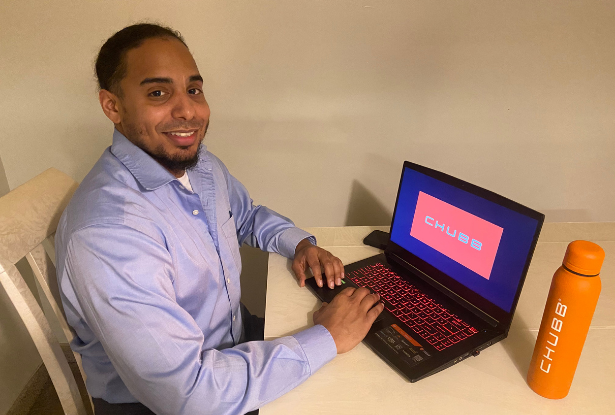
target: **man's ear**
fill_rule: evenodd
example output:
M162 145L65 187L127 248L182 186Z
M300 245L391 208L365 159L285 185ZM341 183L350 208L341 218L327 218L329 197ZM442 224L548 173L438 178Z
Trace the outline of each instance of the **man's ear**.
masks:
M115 124L120 124L121 120L119 109L119 99L116 95L105 89L101 89L99 92L99 101L103 111L108 118Z

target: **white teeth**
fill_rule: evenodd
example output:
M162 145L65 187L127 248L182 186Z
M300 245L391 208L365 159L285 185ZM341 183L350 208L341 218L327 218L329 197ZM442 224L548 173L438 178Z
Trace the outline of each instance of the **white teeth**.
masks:
M194 132L181 133L179 132L170 132L170 134L181 137L186 137L191 136Z

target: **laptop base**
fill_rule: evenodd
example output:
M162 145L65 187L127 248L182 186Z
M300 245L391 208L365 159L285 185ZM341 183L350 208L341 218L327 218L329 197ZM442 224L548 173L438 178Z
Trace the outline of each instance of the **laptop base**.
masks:
M401 320L385 309L374 323L363 341L366 345L406 379L411 382L415 382L449 367L473 355L477 355L482 350L506 337L506 333L499 332L485 322L467 313L461 307L452 311L463 315L464 319L469 319L479 331L474 335L441 351L434 348L424 339ZM307 286L322 302L329 302L346 287L359 287L348 278L343 279L345 283L332 289L318 287L313 277L305 281ZM380 254L345 266L346 275L360 268L373 264L382 263L394 270L384 254ZM439 300L437 291L430 289L428 285L415 277L410 283L417 285L435 300ZM451 300L445 302L446 306L450 307ZM400 273L404 279L409 277Z

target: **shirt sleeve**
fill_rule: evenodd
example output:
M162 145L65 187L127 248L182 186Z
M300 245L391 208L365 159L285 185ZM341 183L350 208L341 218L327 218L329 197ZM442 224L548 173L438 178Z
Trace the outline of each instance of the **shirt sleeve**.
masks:
M73 234L68 244L66 270L84 314L85 320L101 343L118 374L133 396L157 414L237 414L253 410L293 389L336 355L335 343L326 329L319 324L295 335L270 341L250 342L226 349L202 350L205 334L189 313L177 304L173 287L175 275L172 259L164 243L133 228L123 225L98 225L81 229Z
M296 227L291 220L262 205L254 205L249 193L242 183L229 173L225 166L219 162L226 178L232 212L236 225L239 245L245 244L270 252L275 252L287 258L293 259L297 244L304 239L309 239L312 244L316 245L316 240L314 236Z

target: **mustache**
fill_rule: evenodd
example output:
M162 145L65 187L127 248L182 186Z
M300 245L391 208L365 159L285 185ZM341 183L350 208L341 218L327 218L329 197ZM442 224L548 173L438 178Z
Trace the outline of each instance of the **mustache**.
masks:
M173 122L160 126L159 131L187 130L191 130L200 129L203 125L203 121L188 121L186 122ZM209 125L209 120L205 127L205 132Z

